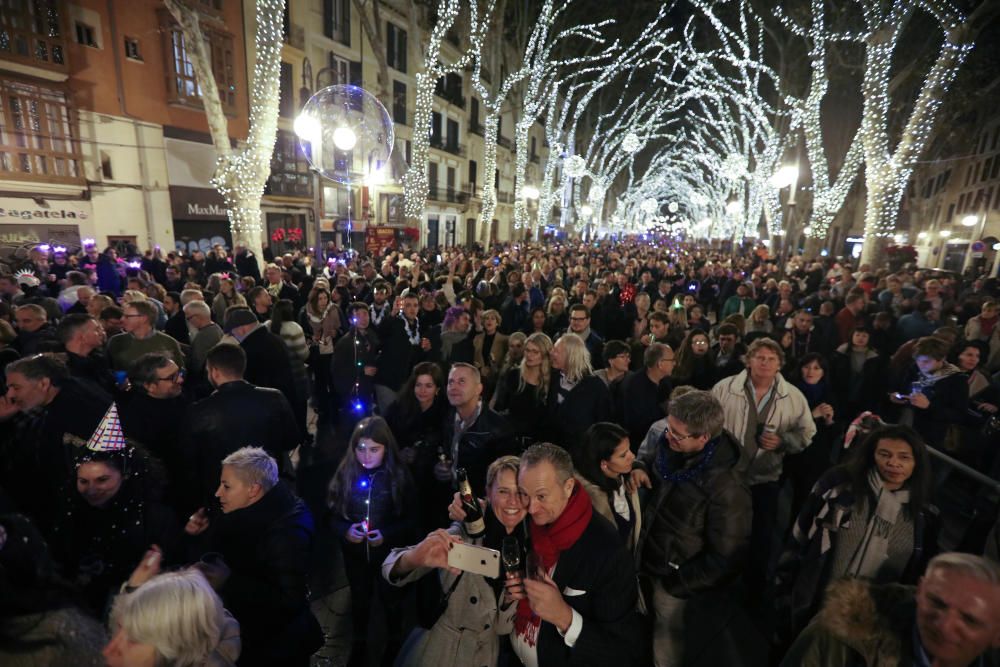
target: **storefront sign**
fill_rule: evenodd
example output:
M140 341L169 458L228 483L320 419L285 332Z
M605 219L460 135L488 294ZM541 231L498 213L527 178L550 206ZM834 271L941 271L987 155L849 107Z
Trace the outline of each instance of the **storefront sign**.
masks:
M378 227L369 227L366 232L365 241L366 251L370 254L376 256L380 256L385 248L394 248L396 241L396 234L397 228L380 226Z
M68 222L73 223L90 219L92 214L90 202L75 200L36 199L30 198L0 197L0 224L5 224L13 222Z
M215 189L181 186L171 186L169 189L173 220L227 220L228 218L224 202L220 194Z

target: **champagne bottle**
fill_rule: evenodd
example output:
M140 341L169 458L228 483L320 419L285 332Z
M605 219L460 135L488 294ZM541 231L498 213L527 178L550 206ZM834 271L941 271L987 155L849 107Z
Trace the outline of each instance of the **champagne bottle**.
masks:
M471 489L466 470L463 468L456 469L456 475L459 493L462 501L462 505L466 515L464 522L465 530L470 537L475 538L482 536L485 532L485 520L482 510Z

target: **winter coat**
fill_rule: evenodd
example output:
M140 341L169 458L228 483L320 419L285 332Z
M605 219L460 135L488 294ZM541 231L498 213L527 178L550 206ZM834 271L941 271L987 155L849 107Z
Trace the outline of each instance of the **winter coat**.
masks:
M806 500L792 528L792 532L778 562L775 577L775 605L777 609L779 633L792 636L808 622L822 602L823 592L830 581L834 548L839 532L850 525L857 498L847 471L842 467L836 467L821 476ZM906 511L900 518L912 526L914 550L902 579L903 582L913 582L923 571L927 561L935 552L933 534L934 513L929 509L920 509L912 514Z
M560 371L554 370L550 378L548 403L549 419L548 428L551 434L552 442L572 451L588 428L595 423L609 420L613 410L609 389L600 378L593 375L586 375L571 389L561 404L558 400L560 385Z
M257 502L214 519L208 542L210 549L221 554L231 573L219 592L225 606L240 624L243 649L238 665L245 666L291 664L312 654L323 644L322 630L309 608L307 585L307 567L314 530L313 519L305 504L280 484L271 489Z
M376 365L378 369L375 379L376 383L398 391L408 378L414 366L427 358L427 354L422 348L419 341L415 345L410 341L404 316L385 318L380 329L381 347ZM425 331L418 317L417 322L418 331L421 339L428 337L429 333Z
M358 477L349 493L343 500L340 507L331 508L331 522L334 533L340 540L345 551L374 563L383 560L392 548L412 542L416 537L415 519L417 502L412 482L407 475L401 489L395 490L400 497L400 512L396 511L393 495L393 481L387 469L383 465ZM372 547L367 541L360 544L349 543L344 537L351 525L367 521L369 530L380 530L384 542L377 547Z
M65 607L40 613L28 614L4 618L2 634L6 639L0 647L0 663L6 667L103 667L107 664L102 654L102 650L108 639L104 628L91 616L74 607ZM17 638L13 643L6 638Z
M885 374L885 367L882 357L872 349L867 350L861 372L861 378L853 378L850 344L846 343L838 347L830 359L830 368L831 382L840 406L847 409L848 413L842 416L849 420L853 419L860 411L871 409L880 404L885 394L884 388L887 384ZM855 381L860 381L860 386L856 395L852 400L852 386Z
M480 371L484 379L490 378L495 381L497 372L507 355L508 341L508 336L497 331L494 335L490 351L484 351L485 333L479 333L473 339L473 363Z
M636 565L641 574L659 580L666 592L675 597L688 599L725 587L737 576L749 542L751 522L751 494L735 468L740 456L740 447L730 434L723 432L717 438L716 450L707 466L688 481L665 481L657 468L669 461L676 470L692 470L703 463L704 451L691 455L678 455L662 444L636 464L646 470L654 486L643 513L643 526L636 549Z
M203 495L202 502L212 499L219 482L222 459L239 448L250 445L262 447L273 457L280 459L282 454L295 448L299 443L297 424L288 401L278 390L254 386L243 380L224 383L210 396L194 404L189 410L185 439L185 450L195 453L194 478L193 483Z
M514 453L510 427L506 419L483 404L479 416L459 437L457 456L453 456L453 435L455 430L456 414L454 410L450 410L445 420L443 432L443 448L453 462L454 468L465 468L472 490L477 497L485 497L486 473L488 466L500 456ZM449 491L452 486L448 483Z
M501 609L496 592L488 579L480 575L464 572L449 599L447 607L433 627L429 631L416 630L417 635L408 640L396 664L401 667L474 667L497 664L500 646L499 637L512 631L518 605L512 604L506 609ZM425 576L436 576L440 578L442 592L450 589L457 576L444 569L418 568L399 579L393 579L390 574L397 561L414 546L392 550L382 565L383 577L393 586L404 586L415 582ZM483 538L468 538L459 522L447 529L450 534L458 536L466 543L482 546Z
M617 527L614 510L607 492L592 482L578 474L576 478L590 498L594 511L600 514ZM629 494L632 510L635 521L625 545L630 551L634 553L642 528L642 515L640 501L637 488Z
M806 400L802 393L778 374L769 412L769 423L777 427L777 434L782 441L777 450L769 451L758 449L752 460L745 460L748 456L742 439L747 427L750 408L745 390L749 372L745 370L736 375L722 380L713 387L712 393L723 406L726 430L734 436L743 449L745 475L750 485L777 480L781 476L783 456L804 450L810 443L816 432L816 427Z
M929 385L921 385L922 375L914 362L909 369L895 384L891 389L908 396L918 384L931 403L924 409L909 407L913 414L912 426L922 437L928 445L939 448L945 446L951 426L963 423L967 415L969 390L968 385L968 376L960 372L956 372Z
M244 379L248 382L259 387L267 387L276 389L285 395L290 403L294 403L297 397L294 377L288 351L280 337L271 333L265 326L260 326L247 335L240 343L246 354L247 361Z

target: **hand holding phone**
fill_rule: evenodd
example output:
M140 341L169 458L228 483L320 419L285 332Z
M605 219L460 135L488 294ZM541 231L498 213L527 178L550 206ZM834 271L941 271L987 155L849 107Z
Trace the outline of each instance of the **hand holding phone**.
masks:
M448 553L448 565L464 571L492 578L500 577L500 552L494 549L461 543L454 543Z

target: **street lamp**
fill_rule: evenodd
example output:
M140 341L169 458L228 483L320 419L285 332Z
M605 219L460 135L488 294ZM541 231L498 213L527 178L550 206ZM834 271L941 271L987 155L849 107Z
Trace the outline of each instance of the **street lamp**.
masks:
M972 214L966 216L961 219L961 224L966 227L973 227L980 221L977 215Z
M939 231L939 236L943 238L945 238L950 237L952 233L950 230L945 229Z
M333 144L340 150L346 152L351 151L355 146L357 142L357 137L354 131L348 127L339 127L333 131Z

